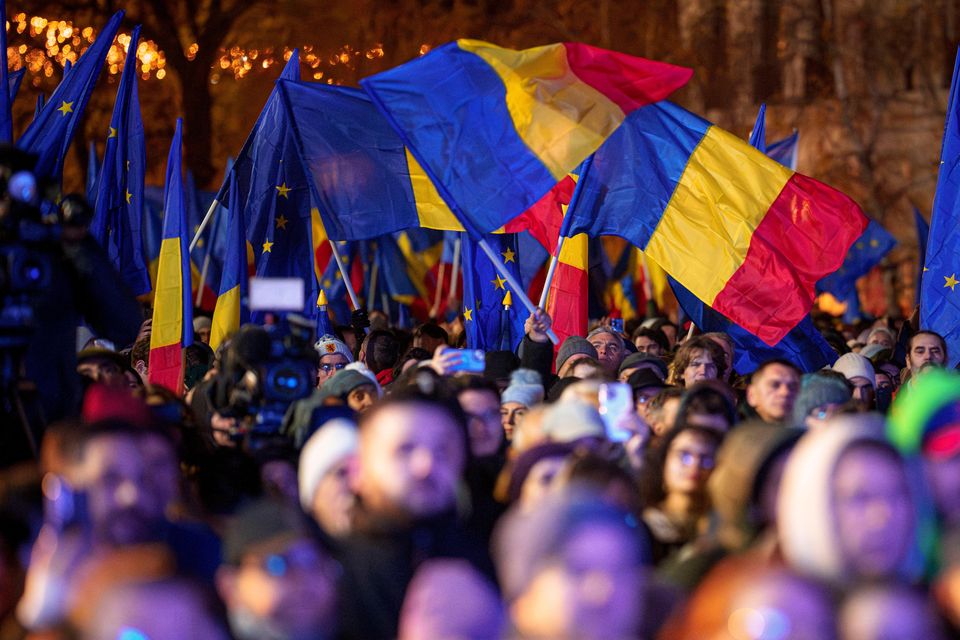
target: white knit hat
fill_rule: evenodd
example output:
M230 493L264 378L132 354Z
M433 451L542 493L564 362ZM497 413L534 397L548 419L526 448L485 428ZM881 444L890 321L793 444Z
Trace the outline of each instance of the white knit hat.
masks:
M354 361L353 356L349 348L345 343L330 335L323 335L314 345L320 356L338 354L343 356L351 363Z
M541 428L543 432L551 442L573 442L582 438L589 437L605 438L606 434L605 426L597 409L592 405L576 400L562 400L548 408L544 415Z
M298 476L300 502L305 511L310 512L315 492L321 481L334 465L355 453L358 446L358 435L356 426L352 421L342 418L334 418L323 424L307 441L300 453Z
M839 357L832 368L835 371L842 373L847 380L857 377L862 377L869 380L874 389L876 389L876 380L873 366L867 358L857 353L847 353Z

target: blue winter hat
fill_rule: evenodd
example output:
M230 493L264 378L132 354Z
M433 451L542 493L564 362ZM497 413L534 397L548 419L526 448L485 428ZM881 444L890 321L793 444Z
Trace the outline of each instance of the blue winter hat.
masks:
M501 403L514 402L530 407L543 401L544 391L540 374L532 369L519 368L513 371L510 376L510 384L501 395Z

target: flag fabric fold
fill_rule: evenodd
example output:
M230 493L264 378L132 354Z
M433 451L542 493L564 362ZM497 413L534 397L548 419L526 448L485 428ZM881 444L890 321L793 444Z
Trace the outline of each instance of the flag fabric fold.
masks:
M470 234L491 233L535 204L618 128L629 112L670 95L689 81L691 70L575 43L561 43L517 51L474 40L464 39L438 47L423 57L365 79L360 83L436 186L441 196Z
M948 366L955 367L960 359L960 292L955 291L960 273L960 252L956 251L960 243L960 102L957 97L960 90L960 49L954 66L941 150L939 172L932 211L921 285L920 302L921 328L936 332L944 337L947 346Z
M218 295L211 323L210 344L211 349L216 350L220 344L231 336L245 323L249 322L249 309L247 305L248 284L247 243L242 214L237 210L224 210L219 213L227 220L225 231L228 237L226 241L226 252L221 276L218 288ZM230 201L239 202L236 193L231 193ZM231 185L231 192L237 189L235 180Z
M17 147L38 156L35 172L38 176L53 177L61 175L63 159L80 121L86 105L93 90L124 14L120 11L113 15L93 43L80 57L68 74L65 69L64 78L25 131L16 142Z
M853 243L847 253L841 266L834 272L819 280L816 287L818 293L827 291L839 299L847 298L851 291L856 293L856 281L865 275L882 260L885 255L896 245L896 240L884 227L874 220L870 220L862 235Z
M137 89L138 61L135 55L128 55L125 62L106 139L102 168L98 175L93 218L90 228L91 234L104 248L130 291L135 295L143 295L152 290L143 239L145 172L146 174L145 137ZM131 34L129 50L136 51L140 30L138 25ZM80 73L79 63L73 73Z
M492 264L480 251L476 242L465 233L461 236L464 280L463 303L463 316L468 348L488 350L516 350L524 334L523 326L527 316L525 309L516 304L505 310L503 299L510 290L509 284L501 277ZM491 247L503 258L507 268L519 279L519 266L517 258L518 246L515 234L489 234L486 238ZM509 342L503 342L506 336Z
M189 243L184 201L181 152L182 138L182 121L178 118L167 164L165 188L163 228L153 312L148 379L149 383L163 386L178 394L183 393L184 359L183 350L193 342L192 306L188 247Z
M621 236L634 244L706 304L771 345L780 341L811 309L815 282L838 268L848 248L863 231L867 221L857 204L839 191L778 164L733 135L667 101L637 109L594 156L580 202L572 211L571 233Z

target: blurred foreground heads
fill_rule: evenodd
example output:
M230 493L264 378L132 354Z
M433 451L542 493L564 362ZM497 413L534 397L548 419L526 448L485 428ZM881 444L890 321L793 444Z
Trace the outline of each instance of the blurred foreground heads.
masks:
M513 510L506 515L495 533L493 545L497 569L513 632L520 638L549 638L616 639L637 637L643 620L643 602L649 551L645 535L634 517L606 503L596 494L574 492L564 495L551 496L527 511Z

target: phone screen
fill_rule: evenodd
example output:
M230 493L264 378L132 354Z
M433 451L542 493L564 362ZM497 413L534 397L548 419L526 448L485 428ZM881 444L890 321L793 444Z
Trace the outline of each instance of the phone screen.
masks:
M631 438L632 432L620 426L622 418L634 410L633 392L628 384L620 382L614 383L605 383L600 386L599 397L600 406L599 412L605 424L608 437L612 442L623 442Z

